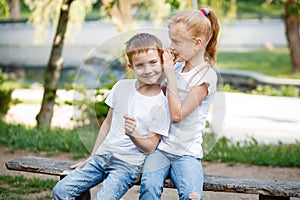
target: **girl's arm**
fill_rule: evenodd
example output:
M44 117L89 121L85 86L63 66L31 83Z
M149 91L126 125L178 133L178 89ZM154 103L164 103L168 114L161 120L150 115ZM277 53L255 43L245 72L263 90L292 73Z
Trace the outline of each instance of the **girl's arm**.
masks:
M133 118L127 115L124 116L125 120L125 124L124 126L126 135L129 136L132 141L143 153L148 154L154 152L161 138L161 136L160 134L152 133L146 133L141 134L141 132L142 130L137 129L136 126L136 120ZM148 136L143 136L146 135Z
M74 168L80 167L84 165L89 161L91 156L96 152L101 143L103 142L107 135L110 129L110 127L112 119L113 108L110 108L106 117L102 124L98 133L97 138L95 143L90 157L85 160L85 161L78 163L69 167L72 169L76 169Z
M193 111L200 103L206 96L208 93L208 89L206 84L202 84L198 86L193 87L183 101L180 100L178 96L176 76L175 74L173 62L171 53L167 51L166 50L163 54L164 66L164 72L167 79L167 94L171 120L174 123L180 122L183 119Z

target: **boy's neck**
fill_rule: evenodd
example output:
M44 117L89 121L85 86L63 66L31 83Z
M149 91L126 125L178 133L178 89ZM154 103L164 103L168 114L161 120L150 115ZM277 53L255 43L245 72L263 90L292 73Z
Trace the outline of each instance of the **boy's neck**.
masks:
M157 95L161 92L160 85L158 84L147 84L141 85L137 83L136 86L137 91L141 94L145 96L153 96Z

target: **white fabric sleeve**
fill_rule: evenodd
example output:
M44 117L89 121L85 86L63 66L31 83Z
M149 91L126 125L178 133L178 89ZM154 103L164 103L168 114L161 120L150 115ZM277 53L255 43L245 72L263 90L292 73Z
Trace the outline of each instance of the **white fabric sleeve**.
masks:
M150 131L164 136L168 136L170 123L170 119L169 112L167 108L168 106L165 104L161 104L163 105L158 106L160 105L154 106L151 110L151 125L149 129Z
M117 102L115 102L116 98L115 98L117 87L118 89L119 82L119 80L113 87L110 91L105 101L105 102L109 107L113 108L115 107L115 103Z
M215 92L216 91L217 77L215 70L211 68L207 69L209 70L202 70L204 71L196 75L191 82L191 85L194 86L198 86L203 84L204 82L207 85L208 89L208 94L211 94Z

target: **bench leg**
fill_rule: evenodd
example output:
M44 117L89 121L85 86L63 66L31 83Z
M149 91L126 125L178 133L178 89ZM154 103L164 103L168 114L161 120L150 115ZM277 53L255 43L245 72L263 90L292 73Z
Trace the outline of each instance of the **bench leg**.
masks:
M259 200L290 200L290 197L283 197L273 196L261 195L260 193L259 198Z
M91 200L91 195L90 190L88 190L86 191L80 195L81 196L74 198L77 200ZM66 176L60 176L60 180L64 178Z
M91 197L90 190L87 191L83 193L78 197L74 198L77 200L91 200Z

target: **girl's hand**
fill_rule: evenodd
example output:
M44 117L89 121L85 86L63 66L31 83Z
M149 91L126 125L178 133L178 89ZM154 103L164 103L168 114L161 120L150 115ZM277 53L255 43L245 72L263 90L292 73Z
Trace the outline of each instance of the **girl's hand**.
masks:
M171 78L174 74L175 76L174 67L173 56L170 50L166 49L166 51L165 49L162 55L163 63L163 65L164 73L167 79Z
M124 115L123 117L125 118L125 125L124 123L125 134L129 136L133 134L135 130L137 123L136 125L136 120L128 115Z

